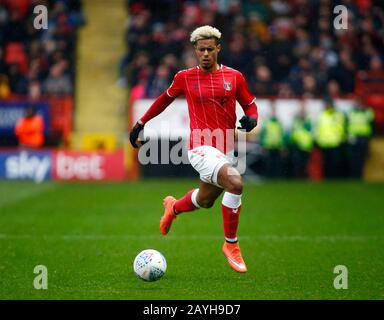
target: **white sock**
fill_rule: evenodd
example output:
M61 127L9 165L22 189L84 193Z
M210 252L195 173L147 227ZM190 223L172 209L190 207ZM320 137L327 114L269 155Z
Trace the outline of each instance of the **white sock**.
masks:
M198 188L194 190L191 196L191 200L193 204L196 208L201 208L197 201L197 195L199 191L199 188Z
M223 197L222 200L222 204L227 207L230 208L236 209L237 208L241 205L241 199L242 195L241 194L239 195L227 192L225 192Z

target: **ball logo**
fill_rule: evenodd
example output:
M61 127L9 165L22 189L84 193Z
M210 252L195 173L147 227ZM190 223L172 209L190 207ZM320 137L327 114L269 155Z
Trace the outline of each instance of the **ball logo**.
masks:
M147 249L140 252L136 257L133 264L133 268L136 275L141 279L147 281L156 281L163 277L165 273L167 268L167 264L165 259L163 255L159 251L152 249Z

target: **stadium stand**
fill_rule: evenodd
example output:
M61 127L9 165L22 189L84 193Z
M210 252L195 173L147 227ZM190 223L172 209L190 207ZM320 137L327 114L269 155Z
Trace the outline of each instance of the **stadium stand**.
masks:
M250 82L252 91L258 96L266 96L291 97L295 96L312 97L328 95L334 97L354 95L355 89L355 78L359 70L384 70L382 65L384 50L383 34L384 22L383 1L368 1L356 0L332 1L328 0L310 1L295 0L289 1L276 0L272 1L179 1L175 4L171 1L140 1L130 0L127 4L131 16L126 34L128 52L122 61L121 74L127 79L132 91L140 97L155 97L171 81L176 69L192 67L195 63L188 41L190 32L198 25L207 24L215 25L221 30L224 36L221 56L222 62L243 72ZM336 4L346 5L348 12L348 30L334 30L333 25L334 15L333 10Z
M28 0L0 0L0 96L2 116L1 127L2 133L0 141L0 145L15 145L12 127L24 108L29 104L34 103L45 118L47 130L47 145L58 145L67 142L72 126L73 99L76 76L76 56L77 34L78 29L85 24L85 18L83 13L81 0L48 0L44 1ZM36 5L44 5L48 10L48 29L38 29L34 27L34 20L37 15L34 11Z

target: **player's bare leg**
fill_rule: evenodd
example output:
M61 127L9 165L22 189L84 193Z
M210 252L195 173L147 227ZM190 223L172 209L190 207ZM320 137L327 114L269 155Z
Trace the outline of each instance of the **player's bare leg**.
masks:
M241 198L243 185L241 176L236 169L227 164L219 170L218 177L218 183L223 186L225 191L222 202L222 211L224 227L225 241L222 249L224 254L227 258L228 262L233 269L238 272L246 272L247 270L245 263L242 257L237 238L237 232L241 207Z
M215 201L220 195L223 191L223 188L214 185L201 181L200 180L200 185L196 200L200 207L207 208L211 208L214 204Z
M221 193L222 193L223 189L213 185L200 181L200 185L198 189L194 189L188 192L185 196L178 200L177 200L172 196L167 196L164 200L164 213L160 221L160 230L163 235L166 235L169 231L171 227L172 223L180 213L193 211L199 208L208 208L212 207L215 201Z

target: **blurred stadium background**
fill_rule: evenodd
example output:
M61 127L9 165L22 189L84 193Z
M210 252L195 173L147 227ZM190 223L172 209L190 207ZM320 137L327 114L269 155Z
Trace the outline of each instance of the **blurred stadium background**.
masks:
M383 257L384 224L382 198L384 189L384 4L378 0L270 0L197 0L193 1L149 0L0 0L0 270L6 275L0 292L0 299L38 298L211 299L380 299L384 298ZM158 231L158 221L162 212L162 198L172 191L177 198L199 181L189 164L139 164L137 152L130 147L127 136L132 125L158 95L168 87L177 71L197 64L188 38L193 28L205 24L214 25L223 33L219 62L242 71L256 97L260 116L258 128L247 139L246 197L240 233L243 237L244 256L251 266L247 280L230 273L220 252L221 222L219 214L198 213L202 218L183 217L169 238L163 240ZM151 292L131 274L130 266L135 254L146 247L155 247L164 252L170 269L163 281L154 284ZM179 99L148 127L159 131L163 119L172 124L171 136L160 134L154 144L166 141L170 149L189 133L185 100ZM44 123L44 143L36 148L20 146L14 128L29 106L33 106ZM340 292L333 288L333 266L346 264L351 270L351 289ZM46 263L50 272L50 289L45 292L32 288L33 266ZM48 29L36 29L34 7L44 5L48 10ZM331 103L342 119L331 126L322 126L321 115ZM335 30L334 21L338 14L333 11L338 4L348 9L347 29ZM201 268L207 260L213 267ZM208 249L196 257L191 252L199 252ZM209 211L219 212L217 205Z

